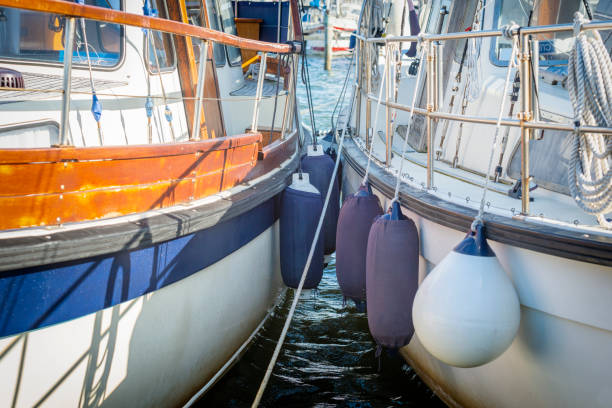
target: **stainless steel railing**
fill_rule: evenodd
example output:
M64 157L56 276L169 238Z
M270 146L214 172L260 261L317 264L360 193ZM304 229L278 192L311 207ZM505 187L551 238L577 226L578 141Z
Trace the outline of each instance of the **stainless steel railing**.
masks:
M389 55L389 45L394 43L422 41L427 50L426 101L426 108L415 108L413 113L426 116L427 166L427 175L426 186L428 190L434 188L434 139L432 122L435 118L463 122L496 125L498 119L492 118L440 112L439 108L442 101L441 92L442 63L440 42L449 40L490 37L498 37L503 35L502 30L475 31L441 34L422 34L418 36L391 36L383 38L369 38L356 34L359 54L363 57L363 50L367 50L366 54L365 91L362 83L364 79L362 74L358 74L358 81L355 87L358 100L357 107L361 106L361 98L366 98L366 121L365 144L366 148L372 143L370 131L371 119L371 102L378 99L372 94L371 71L372 64L370 51L364 46L369 43L384 44L385 56ZM556 130L583 133L593 133L612 134L612 128L589 126L574 127L568 124L543 122L535 119L533 109L533 102L531 89L533 85L532 67L530 62L532 57L529 36L536 34L564 32L575 30L574 24L560 24L556 25L517 28L510 30L513 36L518 36L521 46L518 57L520 62L519 69L523 90L520 104L521 108L516 118L502 118L501 125L521 128L521 170L522 191L521 202L521 214L529 216L529 179L529 143L533 136L534 129ZM579 27L580 31L612 29L612 20L584 23ZM387 110L394 109L411 112L410 106L390 101L388 90L385 99L381 102ZM386 127L385 165L390 166L392 136L388 134L389 123ZM385 63L389 65L389 58L385 57ZM389 113L385 114L389 122ZM356 128L359 134L359 123Z

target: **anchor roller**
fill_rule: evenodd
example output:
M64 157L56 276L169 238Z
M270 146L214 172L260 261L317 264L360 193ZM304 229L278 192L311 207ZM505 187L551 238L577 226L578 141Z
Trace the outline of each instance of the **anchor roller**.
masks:
M432 270L419 287L413 306L413 317L416 333L423 346L435 357L450 365L460 367L473 367L485 364L493 360L503 353L511 344L517 332L520 321L520 305L515 289L484 237L483 226L479 222L473 231L469 232L465 239Z
M355 194L348 196L341 207L338 222L336 238L336 272L339 285L345 298L352 299L360 311L365 311L366 291L366 254L368 242L368 237L372 224L383 212L379 198L372 193L370 185L366 182Z
M414 333L412 318L412 307L418 284L419 246L419 238L417 229L413 221L402 214L399 203L394 201L388 213L376 219L371 228L368 239L366 265L366 288L368 315L368 323L370 331L379 346L395 349L402 347L409 343Z
M281 200L280 211L280 258L282 278L286 286L296 289L299 284L315 233L323 205L320 192L309 181L309 173L293 174L293 183L284 190ZM322 277L323 271L323 237L320 233L313 256L304 284L303 289L312 289L317 287Z
M302 158L301 165L304 172L309 174L310 182L322 195L321 202L325 198L324 195L327 192L335 164L331 157L325 154L321 145L309 145L307 155ZM333 179L333 187L326 212L324 220L322 232L324 249L324 254L330 254L335 251L336 237L336 232L339 210L339 195L338 178Z

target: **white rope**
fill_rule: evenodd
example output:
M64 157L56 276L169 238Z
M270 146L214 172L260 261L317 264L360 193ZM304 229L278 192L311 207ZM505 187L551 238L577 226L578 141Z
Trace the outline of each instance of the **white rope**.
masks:
M398 200L399 194L399 190L401 183L403 167L405 161L404 156L408 145L408 141L410 128L412 124L417 96L419 91L420 85L425 64L424 59L427 47L421 44L420 59L419 69L417 75L413 96L409 118L401 155L400 160L400 165L399 172L397 178L394 196L392 203Z
M477 224L482 224L482 218L484 214L485 202L492 168L493 158L497 149L497 142L499 133L501 126L501 122L510 86L512 68L518 66L515 60L518 47L518 41L517 37L512 36L512 32L519 26L511 22L511 24L502 28L502 31L506 37L510 37L512 40L512 50L510 59L508 65L504 87L502 95L502 99L490 154L488 164L484 187L478 213L471 227L475 232ZM528 188L528 186L523 186L523 188Z
M612 62L598 31L592 31L592 36L580 30L582 23L589 21L578 11L574 17L574 31L576 39L569 59L567 85L574 112L575 131L569 167L568 178L570 193L577 203L585 212L595 215L600 225L612 229L612 223L606 220L605 215L612 211L612 172L610 168L612 160L612 135L579 132L579 126L584 125L610 127L612 123Z
M479 98L481 91L481 85L482 81L479 67L480 63L481 38L470 38L465 41L468 41L468 46L466 62L467 74L467 80L465 93L467 101L471 103L475 101ZM480 16L481 4L480 4L476 13L472 26L472 31L480 31Z
M334 185L333 181L337 174L347 127L350 121L354 105L355 98L351 98L351 102L345 125L343 127L338 147L338 153L321 213L307 259L301 277L298 287L295 291L293 301L272 357L269 363L264 376L252 405L253 408L258 406L268 383L274 367L287 334L293 316L309 269L311 264L315 249L322 227L328 205ZM354 67L356 56L355 55L351 63ZM336 129L340 119L339 114L336 124ZM350 68L347 74L350 75Z
M362 185L366 184L368 179L371 161L374 142L375 138L374 137L378 124L379 110L381 102L383 89L384 89L385 79L387 75L387 64L384 64L384 70L383 68L382 78L380 82L378 95L375 112L374 125L372 129L372 136L370 142L370 146L368 152L368 160L364 177L362 181ZM378 64L378 54L376 54L376 64ZM369 129L366 129L366 132L369 132ZM367 69L371 69L371 67L367 67Z

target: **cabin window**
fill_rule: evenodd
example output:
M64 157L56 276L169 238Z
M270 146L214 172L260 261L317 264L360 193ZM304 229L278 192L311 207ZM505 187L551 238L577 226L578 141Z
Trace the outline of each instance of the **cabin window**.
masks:
M172 35L157 31L149 30L145 38L146 59L148 68L151 73L156 73L166 71L173 71L175 64L175 56L172 39ZM168 14L165 0L151 0L151 6L157 10L158 17L168 19Z
M219 14L217 6L215 0L206 0L206 7L208 12L209 22L209 28L214 30L221 31L221 26ZM216 67L221 67L225 65L225 45L215 42L213 48L213 56L215 63ZM203 16L202 19L203 22Z
M0 58L7 59L27 60L37 62L60 63L64 61L65 23L65 17L55 14L34 12L12 8L6 8L0 7ZM90 20L85 20L85 27L90 60L93 67L113 67L120 63L123 52L124 32L122 26ZM88 65L85 45L85 41L80 20L76 20L75 43L73 54L73 64ZM116 9L124 9L121 0L86 0L85 4L95 6Z
M234 18L234 12L232 6L231 0L218 0L219 8L219 14L221 21L221 26L223 31L228 34L237 35L237 33ZM229 64L232 66L241 65L241 54L240 49L232 46L227 46L226 49L227 51Z
M577 10L586 15L583 0L542 0L536 1L534 10L534 0L499 0L496 4L494 19L494 28L499 28L513 21L522 26L548 25L569 23L573 23L573 15ZM533 37L539 41L540 65L548 66L559 65L566 65L574 42L573 33L569 32L542 34ZM498 37L492 42L491 59L495 65L507 66L512 50L512 42L504 37ZM592 10L596 9L599 0L588 0ZM528 20L531 14L531 22Z

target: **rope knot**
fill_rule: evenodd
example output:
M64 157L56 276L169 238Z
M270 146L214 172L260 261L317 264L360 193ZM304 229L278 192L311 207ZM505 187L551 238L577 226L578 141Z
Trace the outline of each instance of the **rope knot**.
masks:
M578 11L574 13L574 24L573 29L574 37L578 37L581 34L582 30L582 25L588 21L584 16L583 14Z
M513 21L510 22L510 23L503 26L501 28L502 35L507 39L512 40L515 33L516 31L517 33L520 28L520 26Z
M578 119L575 119L573 124L574 126L574 133L577 135L581 134L580 133L580 129L581 123L580 118L576 118Z
M470 229L472 230L470 231L476 232L478 226L484 226L484 223L481 214L478 214L472 223Z
M421 33L417 34L417 45L419 49L423 49L422 48L426 38L426 34L423 32L419 32Z

